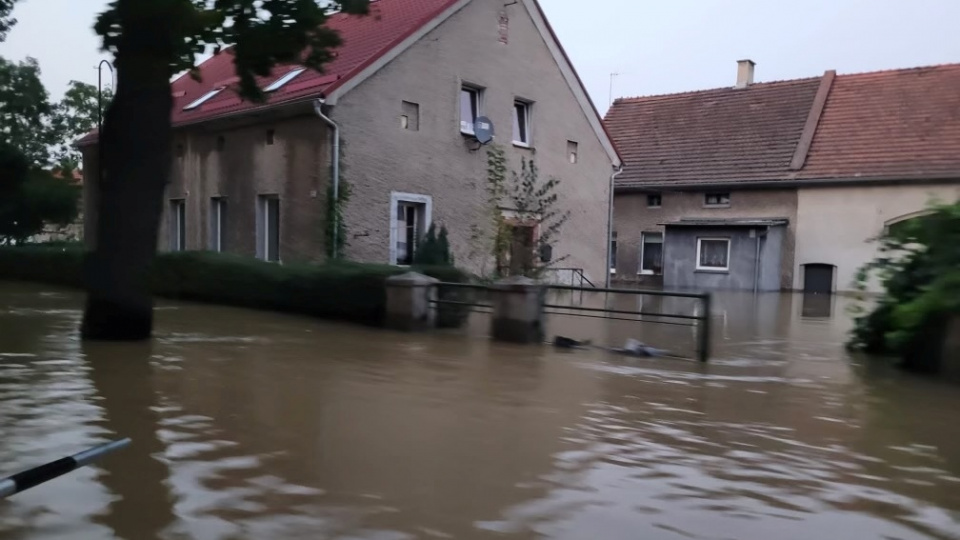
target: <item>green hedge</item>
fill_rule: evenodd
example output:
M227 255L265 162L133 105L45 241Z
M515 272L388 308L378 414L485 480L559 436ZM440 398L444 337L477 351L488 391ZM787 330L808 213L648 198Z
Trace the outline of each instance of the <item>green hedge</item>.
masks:
M385 310L385 279L408 270L391 266L340 262L323 265L296 264L278 265L246 257L205 252L158 254L151 276L151 288L155 294L162 297L284 312L377 325L382 322ZM81 249L25 246L0 249L0 279L32 281L72 287L82 287L84 253ZM423 267L415 270L446 282L467 282L470 278L463 272L453 267Z

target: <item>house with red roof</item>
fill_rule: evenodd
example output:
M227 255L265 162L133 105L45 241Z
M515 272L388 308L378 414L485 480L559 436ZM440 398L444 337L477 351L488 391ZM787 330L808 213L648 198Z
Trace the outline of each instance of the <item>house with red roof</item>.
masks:
M368 16L334 14L327 23L344 41L322 73L296 65L280 65L258 82L268 97L264 103L247 102L238 95L231 51L227 49L198 65L199 80L183 75L172 84L175 161L159 243L163 250L215 250L254 256L271 261L323 261L334 248L327 245L331 228L346 236L345 257L355 261L405 265L412 262L418 241L432 222L446 227L457 264L475 272L491 271L491 248L482 234L491 221L487 187L487 145L498 145L518 170L522 159L535 159L543 176L560 179L559 205L572 214L552 250L555 257L567 256L563 265L583 269L589 278L603 282L606 274L612 176L621 161L599 115L536 0L374 0ZM338 215L328 203L334 193L350 192ZM86 146L85 157L95 161L95 146ZM97 167L84 168L93 177Z
M846 75L828 71L819 77L763 83L754 82L754 62L740 61L736 85L726 88L617 100L606 116L606 125L624 159L624 172L616 179L614 211L615 255L611 270L617 279L680 288L732 289L765 291L792 290L820 293L852 291L857 270L877 255L877 244L872 242L885 228L923 213L932 200L952 202L960 198L960 64Z

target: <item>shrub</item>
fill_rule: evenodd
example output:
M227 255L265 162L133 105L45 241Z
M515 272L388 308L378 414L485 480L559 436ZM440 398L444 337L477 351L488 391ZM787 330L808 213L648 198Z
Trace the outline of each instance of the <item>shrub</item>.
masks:
M864 291L871 276L879 276L885 292L873 310L857 318L850 346L873 353L898 355L909 363L917 364L915 352L925 348L929 341L936 338L932 329L945 329L945 321L960 313L960 202L932 206L929 214L894 225L880 238L880 256L860 271L858 277L858 288ZM907 365L914 368L928 370L929 366Z
M372 325L381 325L385 312L385 279L408 270L391 266L339 262L323 265L296 264L279 265L241 256L203 252L164 253L157 257L151 275L151 287L156 295L168 298L287 312ZM0 279L32 281L75 287L81 287L84 252L79 248L20 247L0 248ZM465 282L469 280L466 274L454 267L423 267L416 270L446 282Z

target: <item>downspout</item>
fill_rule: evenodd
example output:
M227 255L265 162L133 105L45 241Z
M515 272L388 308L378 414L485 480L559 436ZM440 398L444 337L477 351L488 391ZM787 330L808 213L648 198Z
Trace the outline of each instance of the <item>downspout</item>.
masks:
M757 228L755 238L756 236L756 245L755 268L755 275L753 291L755 295L759 290L759 283L761 267L760 255L761 253L761 230Z
M332 191L333 203L331 206L333 208L332 243L331 249L332 259L337 259L339 255L338 251L339 225L339 204L340 170L340 130L338 125L323 112L324 99L317 99L314 103L314 109L318 117L328 125L333 130L334 138L331 160Z
M608 213L607 242L607 254L605 264L605 273L606 275L605 284L606 289L611 287L611 272L610 266L612 255L613 229L614 211L614 198L615 180L623 171L623 164L617 166L611 176L609 190Z

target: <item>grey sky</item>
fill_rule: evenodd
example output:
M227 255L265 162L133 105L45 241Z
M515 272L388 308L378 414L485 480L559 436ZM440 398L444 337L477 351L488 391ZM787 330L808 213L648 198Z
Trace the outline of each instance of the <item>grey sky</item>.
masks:
M960 62L960 0L590 0L541 0L543 7L599 108L605 111L609 98L610 73L619 72L614 89L614 96L644 95L732 85L735 79L735 61L746 57L758 62L757 81L767 81L818 75L828 68L845 73ZM95 66L104 56L98 52L98 41L91 30L96 14L103 10L108 0L22 0L13 14L21 21L0 47L0 56L18 60L29 55L39 59L47 87L57 99L72 78L96 84Z

